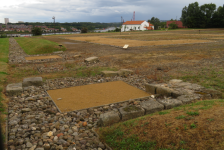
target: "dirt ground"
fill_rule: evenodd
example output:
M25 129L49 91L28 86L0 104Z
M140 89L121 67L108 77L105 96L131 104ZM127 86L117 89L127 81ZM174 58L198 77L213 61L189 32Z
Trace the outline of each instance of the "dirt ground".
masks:
M92 107L97 106L119 102L127 100L132 99L143 97L150 96L149 94L134 87L129 85L126 83L122 81L114 81L116 82L101 83L82 86L78 86L67 88L55 90L49 90L48 93L62 112L66 112L76 110Z
M26 60L32 60L45 59L59 58L62 58L60 56L56 55L52 55L50 56L41 56L29 57L25 57Z
M54 36L44 37L44 38L55 42L62 43L67 49L66 53L72 54L75 53L81 53L85 57L96 56L109 67L114 67L118 69L125 68L134 70L136 74L140 74L145 75L153 80L168 80L174 77L181 76L180 72L198 71L200 68L207 67L211 65L215 67L222 66L221 60L222 62L224 59L224 41L215 39L209 39L210 43L195 43L185 44L165 45L161 45L138 47L129 47L128 49L124 49L108 45L104 45L95 43L87 43L83 41L77 41L66 39L64 38L82 38L94 36L99 36L108 37L119 36L120 33L106 33L102 34L85 34L62 36ZM220 36L220 37L224 35L224 30L204 30L199 34L194 30L189 30L185 31L175 31L163 32L159 31L151 32L137 32L130 33L131 37L136 37L147 36L151 38L151 33L155 39L159 37L165 37L169 39L169 36L175 40L179 40L180 35L186 34L190 34L192 35L196 34L197 40L206 40L210 37ZM122 35L129 35L129 33L122 33Z

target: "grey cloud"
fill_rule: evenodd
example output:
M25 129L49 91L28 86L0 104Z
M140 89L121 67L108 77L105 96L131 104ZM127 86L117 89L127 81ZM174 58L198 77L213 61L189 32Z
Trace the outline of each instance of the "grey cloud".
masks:
M162 0L158 1L141 0L137 1L131 0L78 0L38 0L39 3L34 4L28 3L23 2L22 4L5 7L4 8L0 6L1 11L0 12L0 22L4 21L3 19L8 17L12 22L16 22L19 20L27 22L31 21L40 22L48 22L52 21L51 17L54 15L58 22L79 22L83 21L88 22L119 22L122 15L125 21L131 20L134 10L136 13L136 20L146 20L152 17L156 17L163 20L179 17L180 19L182 8L196 1L188 0L183 1L179 0ZM213 0L212 3L214 3L218 6L222 6L222 0ZM211 3L210 0L198 0L199 4L202 5L206 3Z

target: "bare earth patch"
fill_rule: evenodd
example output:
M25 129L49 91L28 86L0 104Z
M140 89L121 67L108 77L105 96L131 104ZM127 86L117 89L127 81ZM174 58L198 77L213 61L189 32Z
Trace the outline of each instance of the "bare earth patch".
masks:
M32 60L45 59L59 58L63 58L57 55L52 55L50 56L39 56L29 57L25 57L26 60Z
M113 82L103 83L87 85L83 86L79 86L67 88L55 90L49 90L48 93L62 112L66 112L71 111L83 109L91 107L99 106L123 101L131 99L135 99L137 98L150 96L149 94L134 87L129 85L126 83L122 81L117 81Z
M190 39L184 40L168 40L152 41L148 41L130 40L118 39L102 37L94 36L90 36L92 37L66 37L66 39L68 39L82 41L97 43L104 44L120 46L125 46L123 45L127 44L130 46L128 47L144 46L161 45L181 44L194 43L201 43L212 42L208 40L188 40Z

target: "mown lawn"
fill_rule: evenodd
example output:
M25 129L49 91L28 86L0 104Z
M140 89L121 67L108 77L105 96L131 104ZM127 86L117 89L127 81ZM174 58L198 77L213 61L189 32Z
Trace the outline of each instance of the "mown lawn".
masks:
M7 80L6 78L8 70L8 66L7 61L8 63L9 46L9 39L7 38L0 38L0 121L3 133L2 136L3 136L3 140L5 140L4 136L5 130L4 131L5 125L5 114L4 116L6 109L4 108L8 107L6 105L6 101L4 100L2 92L3 90L4 84L5 84Z
M17 37L19 38L15 38L17 42L22 48L25 52L26 53L30 55L40 54L51 53L55 51L64 51L67 49L63 46L60 48L58 43L50 41L43 39L40 37Z
M115 150L182 150L197 150L224 149L224 121L223 117L224 113L224 100L208 100L204 101L199 101L195 103L184 105L168 110L166 110L149 115L130 120L123 122L118 123L111 126L99 128L97 130L101 140L105 142L112 148Z

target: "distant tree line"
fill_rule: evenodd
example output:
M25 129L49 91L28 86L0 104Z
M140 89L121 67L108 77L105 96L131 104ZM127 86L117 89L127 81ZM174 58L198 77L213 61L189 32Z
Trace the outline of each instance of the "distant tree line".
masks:
M190 3L188 7L185 6L182 10L182 12L181 21L182 21L184 26L186 26L190 28L210 28L208 27L217 28L224 27L224 7L221 6L216 9L216 4L210 3L211 4L206 4L199 6L199 3L197 2L193 3Z

